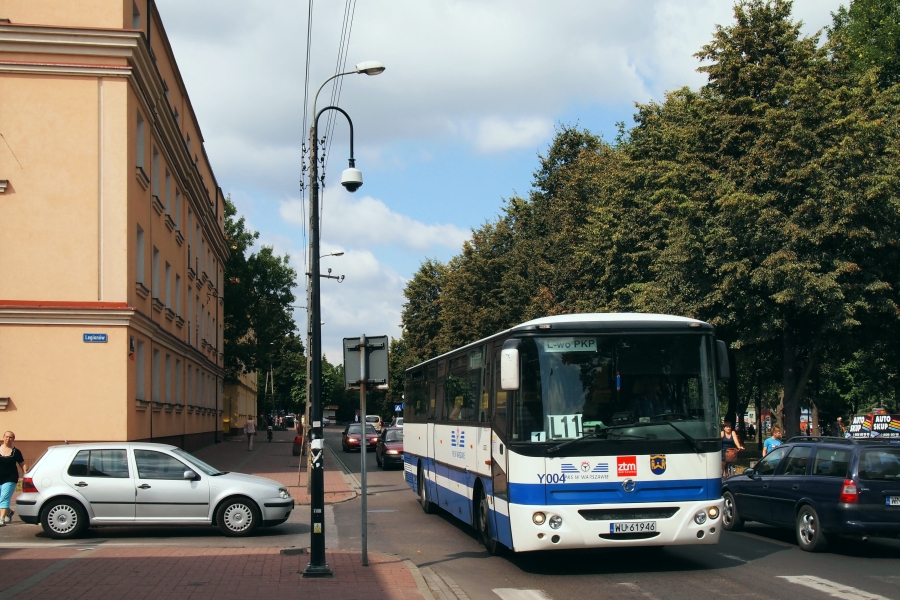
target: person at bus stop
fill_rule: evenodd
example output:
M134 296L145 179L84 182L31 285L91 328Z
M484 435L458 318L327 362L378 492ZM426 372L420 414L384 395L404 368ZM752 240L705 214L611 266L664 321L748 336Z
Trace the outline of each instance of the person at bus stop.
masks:
M781 431L779 427L773 427L771 431L771 437L766 440L763 445L763 451L762 455L765 456L770 452L782 444L782 436Z
M3 433L3 440L0 446L0 526L4 526L12 520L14 512L10 507L11 500L20 476L24 476L25 470L25 461L21 452L14 445L15 435L11 430Z
M722 440L722 469L724 474L727 463L731 463L736 462L738 452L744 449L736 432L732 427L732 423L726 421L723 425L723 431L721 436Z
M248 451L252 451L253 445L253 437L256 436L256 429L255 425L253 421L253 417L248 417L245 423L244 428L244 432L247 437L248 443Z

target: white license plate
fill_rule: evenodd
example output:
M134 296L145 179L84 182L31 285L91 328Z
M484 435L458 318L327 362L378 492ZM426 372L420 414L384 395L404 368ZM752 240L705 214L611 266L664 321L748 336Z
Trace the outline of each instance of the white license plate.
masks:
M900 496L890 496L886 497L886 505L891 506L900 506Z
M639 522L618 522L610 523L610 534L623 534L630 533L653 532L657 531L657 521L641 521Z

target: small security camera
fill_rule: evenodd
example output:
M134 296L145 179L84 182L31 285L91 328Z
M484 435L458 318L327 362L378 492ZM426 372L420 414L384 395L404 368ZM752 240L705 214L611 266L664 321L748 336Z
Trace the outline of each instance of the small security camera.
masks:
M352 193L359 189L362 186L363 182L361 171L352 167L342 171L341 183L347 190L347 191Z

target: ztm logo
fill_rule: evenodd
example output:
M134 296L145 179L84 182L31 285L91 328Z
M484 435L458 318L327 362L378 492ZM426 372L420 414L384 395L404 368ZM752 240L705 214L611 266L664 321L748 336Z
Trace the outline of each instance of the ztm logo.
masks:
M450 437L450 441L451 447L455 447L464 448L465 446L465 431L458 428L455 431L451 430Z
M617 457L617 475L620 477L637 476L637 461L636 456L626 456L624 457Z

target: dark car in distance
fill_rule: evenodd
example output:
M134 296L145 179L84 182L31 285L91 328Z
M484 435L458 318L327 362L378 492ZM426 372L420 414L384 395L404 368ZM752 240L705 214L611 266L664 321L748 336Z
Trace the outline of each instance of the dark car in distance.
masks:
M346 426L342 434L342 448L344 452L349 452L353 450L361 451L362 427L361 423L353 423ZM375 450L378 440L378 435L372 425L366 423L366 450Z
M764 456L752 469L723 481L723 523L726 530L739 530L746 521L756 521L775 526L794 528L800 548L807 551L825 550L829 538L837 536L872 537L900 537L900 440L861 440L821 437L796 437Z
M379 436L376 448L376 461L378 465L385 469L389 466L397 466L402 468L403 464L403 428L385 428Z

